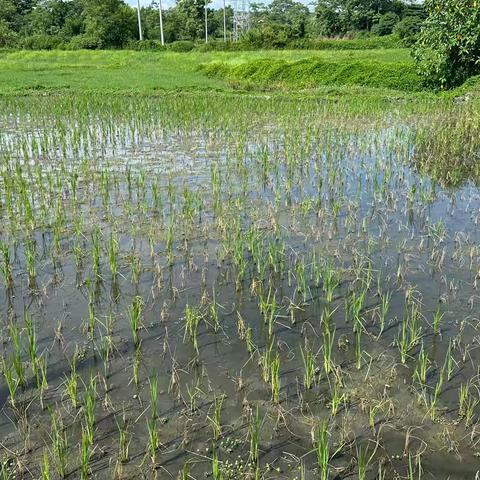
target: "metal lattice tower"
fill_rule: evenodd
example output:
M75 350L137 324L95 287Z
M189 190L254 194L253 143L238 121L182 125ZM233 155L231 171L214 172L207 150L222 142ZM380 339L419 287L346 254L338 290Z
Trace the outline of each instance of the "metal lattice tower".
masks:
M250 28L250 0L233 0L233 31L234 41L238 41L242 34Z

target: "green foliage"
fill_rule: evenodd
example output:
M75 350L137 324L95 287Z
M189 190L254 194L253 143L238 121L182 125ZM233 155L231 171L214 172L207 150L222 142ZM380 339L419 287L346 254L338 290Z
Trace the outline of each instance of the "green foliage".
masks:
M406 62L384 63L373 61L326 61L312 58L293 62L276 59L260 59L239 64L225 63L214 63L203 65L203 70L208 76L226 78L231 84L246 88L250 87L263 88L313 88L324 85L354 85L412 91L418 91L422 89L421 78L416 74L414 65Z
M421 29L422 24L424 19L418 16L408 16L395 25L393 32L396 35L401 39L406 46L411 46L415 43L417 36Z
M461 84L470 76L480 73L480 0L426 0L425 5L428 13L428 17L424 24L414 51L414 56L418 64L419 73L424 77L427 84L432 87L444 89L453 87Z
M409 12L410 5L400 0L318 0L315 11L317 32L321 35L329 36L344 35L353 31L370 31L374 27L382 31L384 35L391 33L394 25L401 18Z
M371 36L363 38L349 39L337 39L315 38L303 39L291 42L289 45L290 48L320 50L363 50L386 49L395 49L402 48L404 45L401 39L396 35L387 35L383 36Z
M60 43L60 39L54 36L43 34L36 34L30 36L24 37L21 41L20 46L27 49L36 50L50 50L54 49L58 47Z
M127 43L129 39L134 38L137 33L137 23L134 11L130 8L121 0L84 0L85 4L83 12L85 18L84 22L85 34L87 38L97 39L100 48L111 47L123 47Z
M399 15L393 12L388 12L380 16L378 23L372 27L372 32L380 36L388 35L392 33L394 29L395 25L399 23L400 19Z
M193 41L184 40L182 41L175 41L168 45L168 49L174 52L188 52L194 49L195 45Z

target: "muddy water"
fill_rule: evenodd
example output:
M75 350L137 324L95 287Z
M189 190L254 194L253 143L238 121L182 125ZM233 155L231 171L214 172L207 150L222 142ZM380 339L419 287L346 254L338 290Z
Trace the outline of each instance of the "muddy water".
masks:
M480 189L468 183L451 191L418 174L412 166L415 149L413 127L379 127L350 131L344 127L315 125L304 139L295 136L282 124L269 123L240 141L228 128L211 136L180 128L129 132L116 146L109 133L93 127L95 141L75 146L53 139L44 156L19 146L24 139L47 139L31 118L24 131L6 132L2 140L4 177L0 188L4 206L11 195L14 215L3 207L1 237L12 257L13 286L0 282L0 307L4 358L11 363L13 348L8 324L14 322L20 330L27 385L17 390L14 409L4 377L1 382L3 460L25 478L39 478L44 446L55 464L51 435L52 411L62 416L69 442L68 469L72 478L79 476L79 448L84 409L73 408L64 388L75 357L80 404L90 378L96 377L95 438L90 460L91 475L96 478L139 478L174 478L187 463L192 479L212 475L213 450L217 451L225 478L255 478L246 464L251 460L249 428L257 408L261 419L259 478L300 478L300 466L305 467L305 478L321 478L311 436L320 422L329 421L330 454L329 478L357 478L361 453L369 460L365 478L376 478L383 469L387 478L404 478L421 463L422 478L473 479L480 468L477 458L478 342L478 296L476 286L480 265ZM37 351L47 359L48 388L42 393L43 409L28 353L25 311L32 315L37 333ZM158 447L153 461L147 453L147 420L151 417L149 379L158 377ZM271 386L263 379L260 358L272 346L280 361L280 403L272 401ZM398 346L402 326L414 304L418 309L419 336L402 364ZM128 311L136 296L143 298L141 345L133 345ZM315 387L305 389L301 354L306 339L315 356ZM459 388L470 380L473 417L468 426L459 414ZM200 312L197 353L186 331L185 316L189 306ZM24 180L35 211L34 228L26 229L19 178ZM325 374L325 314L331 312L333 371ZM362 290L360 360L350 303ZM118 424L125 424L130 441L128 461L118 465ZM212 441L213 400L224 394L220 439ZM277 304L271 333L258 304L262 292ZM113 234L118 240L118 276L113 282L108 259L108 240ZM422 348L430 359L425 386L420 385L413 375ZM27 240L35 242L36 279L28 279ZM327 268L331 268L338 284L329 303L325 291ZM92 234L100 240L100 271L94 274ZM332 386L336 385L343 396L337 415L331 415ZM438 414L432 420L431 399L440 378L444 379L438 395ZM379 319L382 297L388 291L391 300L381 329ZM436 310L442 315L440 331L435 334L433 324ZM87 329L92 310L96 321L93 331ZM107 340L112 347L108 361L103 353ZM61 207L63 222L53 231ZM71 175L79 176L74 196ZM76 263L75 247L81 250L81 261ZM249 328L252 344L247 348L246 332ZM24 165L17 174L11 165ZM211 311L216 306L218 326ZM17 178L9 187L7 178ZM450 351L449 371L445 366Z

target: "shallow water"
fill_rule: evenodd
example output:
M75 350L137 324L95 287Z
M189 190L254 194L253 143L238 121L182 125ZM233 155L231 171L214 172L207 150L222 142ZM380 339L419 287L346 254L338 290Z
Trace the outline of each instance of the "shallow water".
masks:
M3 176L0 185L2 240L10 253L13 285L0 281L3 353L7 367L15 356L9 324L18 325L26 385L18 388L12 407L5 377L0 384L4 461L27 478L38 478L46 445L53 475L55 463L51 427L53 412L62 418L68 440L68 472L79 477L81 428L85 421L84 391L93 376L96 380L95 428L89 468L94 478L138 478L138 467L144 477L173 478L188 463L191 479L212 475L213 450L217 451L226 478L255 478L248 463L252 423L257 407L261 418L259 478L300 478L299 465L305 466L305 478L321 478L312 440L317 424L328 420L330 445L329 478L357 478L362 451L369 460L365 478L378 478L379 464L388 478L406 478L421 458L422 478L472 479L480 468L477 458L478 372L478 276L480 272L480 189L468 183L454 190L445 189L414 169L416 124L409 117L352 123L317 106L303 107L309 116L303 127L295 110L264 116L261 101L249 120L209 128L194 121L166 124L152 114L147 120L128 109L113 124L91 117L53 117L62 130L48 131L44 113L15 116L15 126L0 133ZM39 389L28 348L25 312L31 313L36 329L36 352L47 360L47 388ZM270 384L262 378L261 358L270 347L280 360L280 395L274 402ZM148 452L147 420L152 418L149 379L158 377L157 427L160 441L153 460ZM134 346L128 311L136 296L143 298L141 345ZM305 389L301 351L306 342L315 356L315 386ZM459 387L471 381L472 416L468 426L459 414ZM73 408L65 387L74 360L78 375L79 408ZM128 461L118 464L118 424L125 424L130 439ZM221 416L221 438L212 441L213 401L225 394ZM186 330L185 316L190 306L198 315L198 353ZM398 346L403 322L417 329L402 363ZM421 348L430 359L425 386L414 375ZM112 238L118 243L118 273L114 282L107 252ZM336 384L343 399L335 416L331 411L331 396ZM332 366L327 376L324 357L331 334ZM34 246L35 275L29 275L28 254ZM363 294L361 305L356 324L351 304ZM441 377L436 414L432 416L432 398ZM381 326L382 298L391 298ZM437 309L442 318L438 333L432 328ZM334 281L331 301L327 297L329 271ZM95 272L95 242L98 242L99 270ZM261 299L276 306L260 311ZM11 127L13 118L5 114L3 124ZM264 318L272 314L271 332Z

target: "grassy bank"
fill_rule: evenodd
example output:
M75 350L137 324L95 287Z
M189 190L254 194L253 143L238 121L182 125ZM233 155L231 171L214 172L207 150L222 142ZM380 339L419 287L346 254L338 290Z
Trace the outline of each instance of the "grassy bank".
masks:
M281 59L258 59L239 64L223 63L216 62L204 65L202 69L209 77L227 80L231 86L242 88L258 88L273 89L282 88L297 89L314 88L327 85L352 85L408 91L419 91L423 89L422 80L416 73L414 65L410 62L387 63L374 60L353 60L336 61L312 58L292 62Z
M21 51L0 53L0 93L24 93L28 91L70 90L79 91L153 93L157 91L184 89L229 89L228 81L220 77L208 76L198 69L201 64L216 62L235 65L268 59L279 61L296 61L302 59L313 59L327 62L351 59L359 62L374 61L382 65L397 62L409 62L408 49L393 50L329 51L297 51L293 50L277 51L231 52L197 52L185 53L163 52L105 51Z

